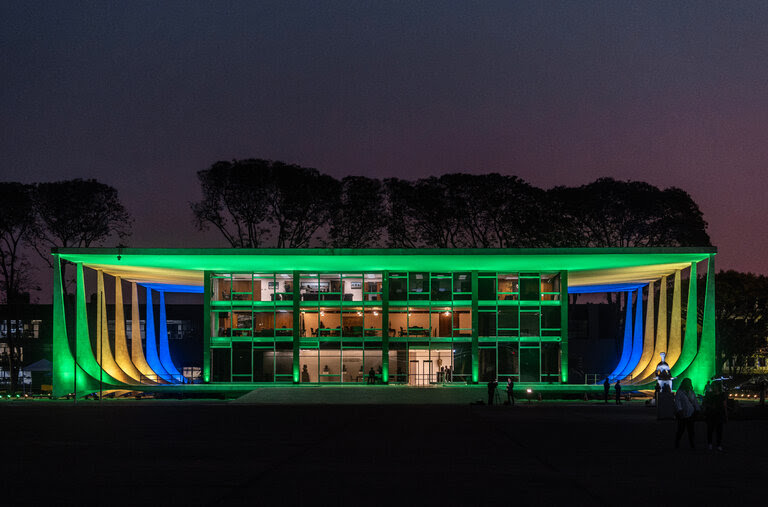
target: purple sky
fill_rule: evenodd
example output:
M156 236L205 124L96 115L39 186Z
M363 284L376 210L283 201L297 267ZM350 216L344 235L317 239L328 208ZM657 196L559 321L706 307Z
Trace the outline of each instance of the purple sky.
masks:
M660 187L678 186L689 192L704 212L714 245L719 246L718 267L768 274L768 175L768 2L447 2L285 2L274 2L1 2L0 7L0 154L3 180L38 181L93 177L115 186L136 220L131 246L226 246L216 233L196 233L187 202L199 199L195 172L218 160L251 157L277 159L316 168L338 177L351 174L413 178L450 172L497 172L514 174L538 186L579 185L603 176L643 180Z

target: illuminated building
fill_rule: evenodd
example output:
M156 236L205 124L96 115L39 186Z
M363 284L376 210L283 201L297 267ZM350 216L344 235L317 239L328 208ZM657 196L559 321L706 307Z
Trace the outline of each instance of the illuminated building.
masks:
M505 249L335 250L319 249L55 249L54 290L54 394L81 393L106 385L111 389L192 388L170 355L165 328L165 293L202 293L204 324L202 383L212 386L317 383L362 383L372 378L379 384L427 385L436 383L473 384L510 376L519 382L554 389L568 383L568 293L629 292L623 353L610 378L639 386L654 382L656 356L664 351L675 378L691 377L697 390L714 374L714 248ZM96 326L95 341L89 334L85 300L84 269L97 271L97 322L106 322L105 286L113 283L118 296L130 285L130 311L123 311L122 300L116 304L114 337L104 324ZM700 338L695 325L682 327L682 270L689 270L695 280L698 262L707 261L707 279ZM64 315L60 261L76 264L76 314ZM148 301L159 301L160 313L147 315L143 346L138 325L131 325L130 336L123 321L139 322L138 295L141 290ZM696 283L688 283L687 315L697 315ZM672 308L667 308L667 277L673 281ZM73 321L74 336L67 336L67 318ZM653 284L662 286L657 304Z

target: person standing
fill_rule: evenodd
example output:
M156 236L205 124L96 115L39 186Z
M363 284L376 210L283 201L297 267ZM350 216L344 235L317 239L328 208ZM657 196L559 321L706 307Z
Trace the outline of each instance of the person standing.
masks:
M711 385L710 391L705 394L703 403L706 420L708 449L712 451L713 445L713 433L716 437L717 451L723 451L722 446L723 426L727 419L727 397L723 391L722 382L716 382Z
M371 367L369 371L368 376L367 383L370 384L375 384L376 379L375 375L375 371L373 367Z
M604 388L604 400L606 404L608 403L610 387L610 381L608 377L606 377L603 384Z
M675 395L675 410L677 422L677 428L675 440L675 448L679 448L680 441L684 432L688 431L688 438L691 449L695 449L694 434L694 429L695 413L700 409L690 378L684 378L681 383Z
M507 400L510 405L514 406L515 402L513 393L514 383L513 379L510 377L508 377L507 382L506 388L508 400Z
M616 402L617 405L621 404L621 387L620 380L617 380L615 384Z
M491 379L488 383L487 385L488 393L488 405L491 406L494 404L494 399L496 392L496 390L498 383L495 379Z

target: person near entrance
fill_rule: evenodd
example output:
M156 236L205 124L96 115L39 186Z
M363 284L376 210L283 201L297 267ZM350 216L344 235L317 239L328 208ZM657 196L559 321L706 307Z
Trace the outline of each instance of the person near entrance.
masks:
M615 384L616 400L616 405L621 404L621 385L619 380L617 380Z
M487 385L488 391L488 405L491 406L494 404L494 399L496 392L496 390L498 383L495 379L491 379L488 383Z
M310 375L308 371L308 367L305 363L305 365L303 365L303 368L301 376L301 381L304 382L310 382Z
M610 387L610 381L608 377L606 377L603 384L604 388L604 399L606 404L608 403Z
M507 401L512 407L515 404L513 392L514 384L513 378L509 377L508 376L506 388L507 394Z
M367 383L370 384L375 384L375 371L373 367L371 367L368 374L368 378Z

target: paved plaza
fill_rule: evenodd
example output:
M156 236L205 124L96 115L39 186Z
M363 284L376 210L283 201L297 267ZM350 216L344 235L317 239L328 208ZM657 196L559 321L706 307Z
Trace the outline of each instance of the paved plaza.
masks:
M0 403L3 430L0 445L6 466L2 476L3 505L138 505L151 506L198 505L598 505L764 505L768 486L765 475L768 463L768 422L764 420L733 420L726 426L724 453L706 451L704 423L697 423L697 450L673 449L674 421L656 421L655 412L637 401L619 406L594 402L520 402L517 406L325 404L277 405L214 401L105 401L40 401Z

